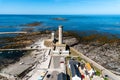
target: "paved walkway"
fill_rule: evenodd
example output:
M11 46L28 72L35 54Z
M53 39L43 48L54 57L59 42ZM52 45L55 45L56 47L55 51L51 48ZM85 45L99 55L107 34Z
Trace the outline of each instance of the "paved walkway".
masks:
M58 56L54 56L52 57L53 59L53 64L54 68L60 68L60 58L62 57Z
M28 32L26 32L0 32L0 34L24 34Z

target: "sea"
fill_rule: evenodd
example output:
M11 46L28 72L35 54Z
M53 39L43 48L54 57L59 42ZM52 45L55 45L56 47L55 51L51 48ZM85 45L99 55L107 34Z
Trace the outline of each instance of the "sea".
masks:
M27 28L31 28L27 26L22 26L20 25L27 24L35 22L42 22L42 25L36 27L32 27L33 29L33 31L48 30L57 30L57 29L59 25L63 25L64 26L64 30L67 31L95 31L99 32L103 33L102 32L114 34L118 34L119 36L120 32L120 15L0 15L0 32L8 32L21 31ZM68 20L56 20L53 18L63 18Z
M31 29L33 32L45 30L53 30L51 31L57 30L59 25L63 25L64 27L64 31L68 31L79 32L84 31L89 33L94 32L105 33L117 35L119 36L120 34L120 15L0 15L0 32L12 32L23 31L27 29ZM5 51L1 52L0 53L0 63L5 63L6 64L3 59L8 59L8 60L13 58L18 57L16 58L23 56L23 53L25 52L19 51L9 51L3 52ZM42 22L42 24L38 26L34 27L26 26L23 24L28 24L33 23L36 22ZM5 34L3 35L4 34L0 35L0 42L2 37L13 37L17 34L8 35ZM53 18L62 18L66 20L56 20ZM5 44L0 44L1 45L3 46ZM1 65L3 64L0 64Z

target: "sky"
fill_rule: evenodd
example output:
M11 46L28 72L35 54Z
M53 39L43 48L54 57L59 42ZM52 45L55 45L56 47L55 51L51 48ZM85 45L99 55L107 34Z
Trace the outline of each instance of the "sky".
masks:
M120 0L0 0L0 14L64 14L62 15L67 14L120 14Z

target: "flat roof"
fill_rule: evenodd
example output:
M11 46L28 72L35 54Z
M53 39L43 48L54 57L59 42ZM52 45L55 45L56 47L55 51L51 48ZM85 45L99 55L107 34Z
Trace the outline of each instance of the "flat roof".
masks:
M56 43L56 47L66 47L66 44L62 44Z

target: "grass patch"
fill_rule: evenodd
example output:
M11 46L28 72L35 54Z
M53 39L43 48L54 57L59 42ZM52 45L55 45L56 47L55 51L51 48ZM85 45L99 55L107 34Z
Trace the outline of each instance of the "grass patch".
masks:
M71 56L67 56L66 58L67 62L70 58L71 60Z
M74 50L70 49L70 55L73 56L79 56L79 54L77 54Z
M84 60L80 57L77 57L78 62L79 61Z
M104 80L110 80L108 78L104 78Z
M102 74L97 70L96 71L96 75L99 76Z

